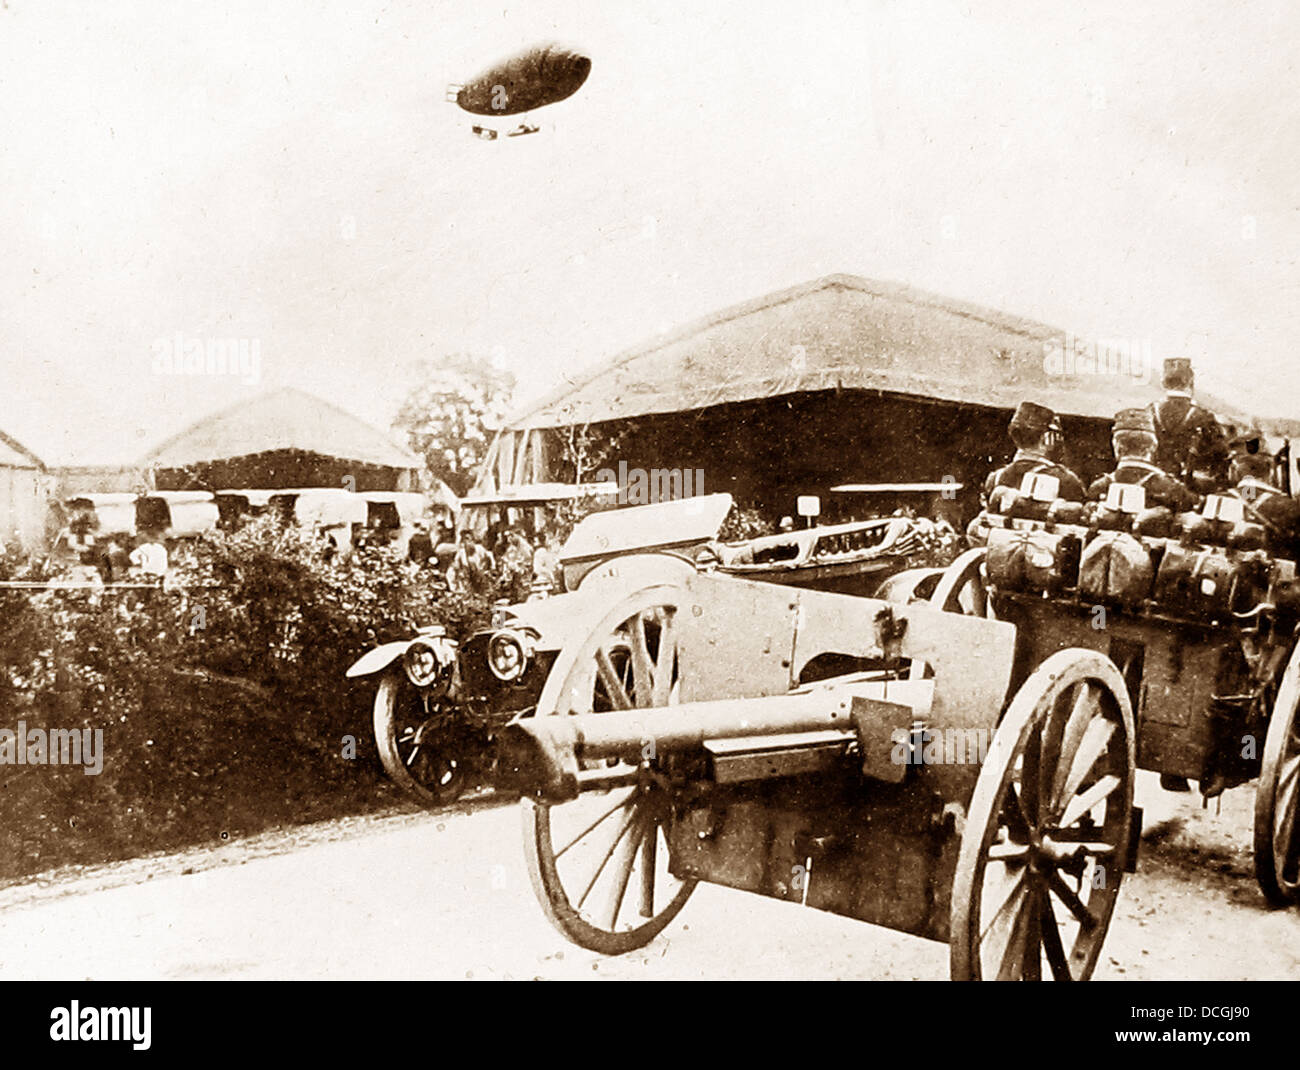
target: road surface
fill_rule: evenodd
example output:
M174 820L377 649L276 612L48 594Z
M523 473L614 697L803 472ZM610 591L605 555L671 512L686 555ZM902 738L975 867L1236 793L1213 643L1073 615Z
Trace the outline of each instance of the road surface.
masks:
M570 945L546 922L533 896L523 861L518 806L480 804L439 813L405 812L310 826L205 850L141 860L0 888L0 979L515 979L612 978L661 979L945 979L947 947L786 903L702 885L673 924L643 950L611 960ZM1228 792L1219 813L1201 811L1193 796L1170 796L1141 773L1137 800L1147 811L1140 872L1126 878L1096 976L1100 979L1300 979L1300 910L1267 910L1250 872L1251 789Z

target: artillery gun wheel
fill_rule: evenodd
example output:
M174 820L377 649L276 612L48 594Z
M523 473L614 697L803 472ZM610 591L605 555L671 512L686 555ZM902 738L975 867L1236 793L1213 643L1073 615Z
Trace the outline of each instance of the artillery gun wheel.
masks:
M1300 902L1300 646L1293 653L1284 675L1274 704L1264 745L1259 781L1256 787L1254 849L1256 879L1267 900L1276 907Z
M976 547L964 552L947 567L929 599L931 605L944 611L982 617L989 617L994 615L991 609L988 588L982 571L985 555L984 547Z
M1133 712L1124 682L1111 660L1096 652L1068 648L1049 657L1019 689L997 730L973 793L962 838L952 896L950 961L953 979L1086 980L1093 972L1115 904L1127 856L1136 762Z
M436 705L431 707L400 670L387 673L380 682L373 707L373 723L377 749L382 763L391 779L410 795L427 804L445 805L455 801L465 789L467 778L465 762L436 737L434 722L439 719Z
M605 954L621 954L644 946L669 924L684 905L697 882L678 880L667 871L668 852L663 827L671 813L671 799L653 758L653 723L648 723L647 756L637 768L634 786L586 792L573 801L555 804L527 798L523 800L525 854L534 888L548 918L567 938L582 947ZM679 589L663 585L642 589L616 603L590 634L562 648L539 698L538 714L558 716L623 708L662 706L677 701L679 673L675 619L682 601Z

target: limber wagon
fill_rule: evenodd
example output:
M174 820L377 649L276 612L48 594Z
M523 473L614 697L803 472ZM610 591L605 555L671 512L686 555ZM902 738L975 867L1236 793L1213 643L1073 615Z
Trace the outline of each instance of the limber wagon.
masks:
M1057 517L1054 505L1033 501L1035 477L1028 478L1013 516L986 516L981 536L987 545L973 548L949 566L932 599L946 609L1009 621L1017 629L1016 679L1066 648L1091 654L1120 679L1135 712L1137 767L1170 777L1197 779L1206 798L1255 779L1253 846L1255 877L1267 901L1277 907L1300 904L1300 648L1300 595L1293 544L1266 531L1238 499L1209 495L1201 512L1161 518L1159 509L1147 510L1142 488L1116 486L1086 524L1047 519L1034 506L1047 506L1046 517Z
M501 734L501 753L524 797L525 855L544 912L567 938L588 949L616 955L645 945L679 913L699 880L724 885L949 943L953 978L1087 978L1095 967L1124 871L1132 865L1135 719L1123 675L1108 658L1092 649L1061 648L1017 680L1017 627L1010 622L935 607L770 585L700 572L647 581L644 569L637 584L613 591L574 626L553 662L533 716L517 718ZM939 582L935 599L954 600L953 582Z

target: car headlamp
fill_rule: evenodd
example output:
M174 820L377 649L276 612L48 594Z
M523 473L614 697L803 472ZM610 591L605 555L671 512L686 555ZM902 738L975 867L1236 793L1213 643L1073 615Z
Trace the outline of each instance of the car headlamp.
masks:
M533 653L533 640L528 635L512 629L503 629L496 632L489 641L487 651L487 659L490 670L497 679L508 683L517 681L526 671Z
M408 646L403 656L403 667L410 682L414 685L422 688L432 686L438 679L443 665L431 643L417 640Z

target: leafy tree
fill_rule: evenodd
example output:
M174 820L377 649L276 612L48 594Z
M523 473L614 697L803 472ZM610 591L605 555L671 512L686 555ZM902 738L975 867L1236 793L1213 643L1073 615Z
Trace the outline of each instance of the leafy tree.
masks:
M438 359L418 362L416 386L408 394L392 426L404 434L411 448L424 459L430 472L444 481L461 497L472 488L476 472L486 455L495 428L500 425L511 403L516 383L514 375L485 359L466 354L451 354Z

